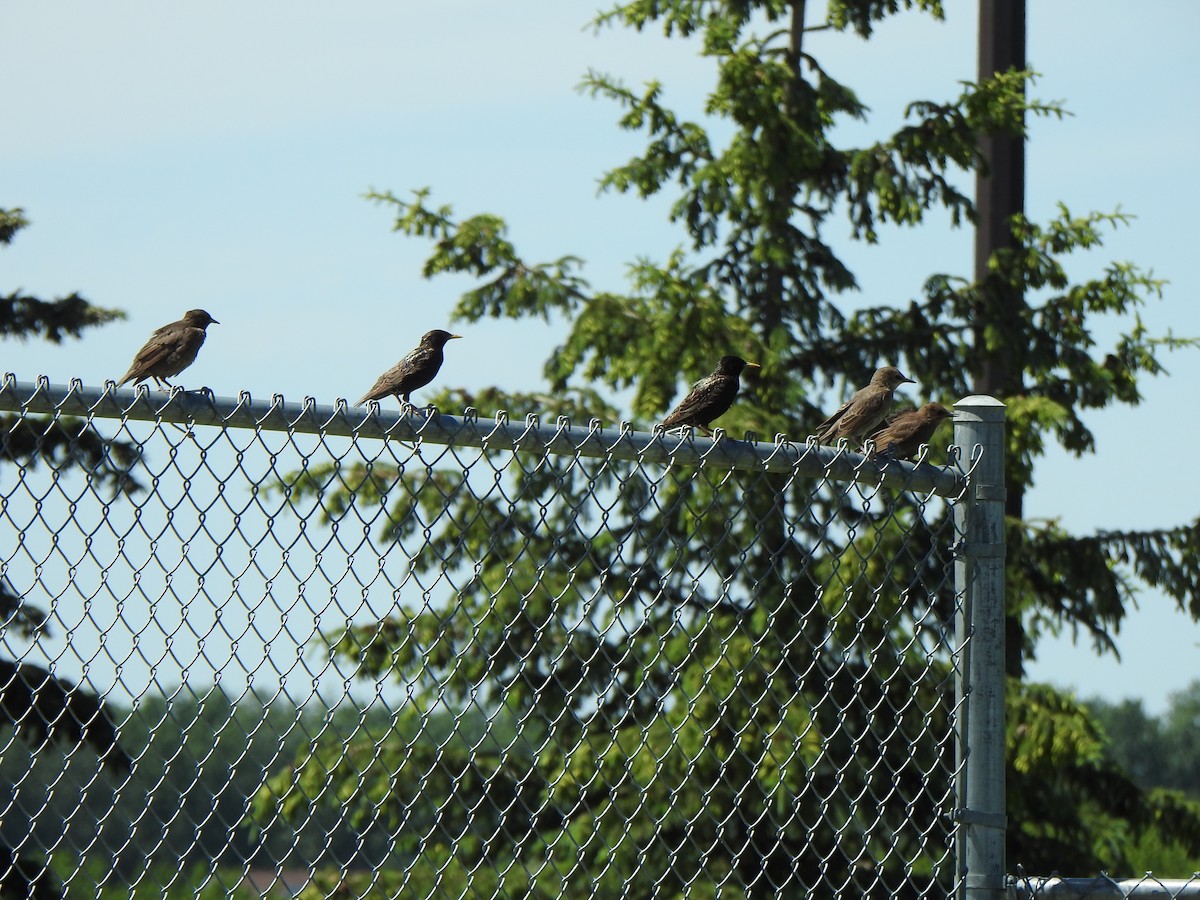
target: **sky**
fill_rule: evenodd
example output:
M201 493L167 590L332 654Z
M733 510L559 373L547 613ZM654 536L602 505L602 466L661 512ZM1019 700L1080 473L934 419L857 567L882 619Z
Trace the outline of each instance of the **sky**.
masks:
M128 0L0 3L0 50L8 75L0 103L0 207L23 207L32 223L0 257L0 292L21 290L46 298L79 291L95 304L124 309L129 318L65 345L7 343L1 369L29 382L39 375L94 385L119 376L152 330L196 306L220 319L187 379L225 396L356 398L429 328L444 327L466 280L421 278L426 244L392 234L390 211L364 200L367 190L406 192L426 186L462 215L491 211L506 217L519 252L533 261L580 255L593 287L621 289L627 264L639 255L662 259L681 239L665 217L666 201L596 193L598 176L640 150L641 136L617 129L618 110L575 89L588 68L617 75L634 87L655 78L680 114L699 118L714 69L693 43L617 29L588 29L593 6L552 0L511 4L358 2L351 4ZM1200 71L1193 44L1200 27L1200 3L1172 0L1151 6L1154 18L1115 0L1029 0L1029 63L1042 74L1032 93L1067 104L1070 118L1034 122L1027 157L1027 212L1044 220L1062 201L1075 213L1119 208L1138 217L1071 270L1085 278L1117 260L1133 260L1171 283L1143 316L1150 329L1200 336L1200 277L1192 244ZM1197 416L1162 434L1163 410L1194 409L1200 350L1169 356L1169 377L1144 382L1144 404L1090 415L1100 450L1082 460L1054 451L1039 467L1026 512L1076 530L1169 527L1200 515L1200 475L1187 458L1200 437ZM952 99L975 73L976 5L950 2L945 24L911 12L884 23L870 42L828 32L810 36L808 48L874 110L869 128L844 130L847 139L875 139L900 123L908 101ZM1166 598L1148 591L1118 636L1121 663L1066 635L1041 643L1031 676L1090 696L1139 698L1155 713L1199 674L1200 628ZM934 221L920 230L885 230L880 244L869 248L831 234L862 284L861 303L908 302L932 272L971 273L971 235ZM564 335L563 326L528 320L453 325L467 340L450 345L440 381L465 387L542 387L541 364ZM1097 326L1097 338L1111 341L1120 323Z

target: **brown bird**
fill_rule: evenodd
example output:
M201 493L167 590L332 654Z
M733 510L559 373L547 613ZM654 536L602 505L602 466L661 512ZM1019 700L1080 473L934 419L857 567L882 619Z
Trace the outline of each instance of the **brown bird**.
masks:
M749 363L737 356L728 355L720 358L716 371L695 383L689 393L661 423L665 429L696 425L707 433L709 423L723 414L730 408L740 388L740 375L744 369L760 369L757 363Z
M181 320L163 326L156 330L148 341L138 352L129 370L119 382L119 387L131 381L137 384L151 377L159 387L172 387L166 379L176 376L193 363L206 337L206 327L211 324L220 324L202 309L194 309L186 312Z
M410 403L411 392L430 383L436 375L444 360L443 347L450 340L462 337L436 328L428 332L422 337L418 346L393 367L378 378L374 385L356 405L362 405L372 400L380 400L394 394L404 403Z
M874 456L884 456L896 459L911 459L918 453L921 445L929 443L933 435L942 422L954 415L944 406L937 403L928 403L919 409L902 411L892 418L887 425L873 436L875 447Z
M892 404L894 391L901 383L916 383L904 376L896 366L883 366L876 371L867 386L859 390L840 408L816 429L815 434L820 443L832 443L842 438L854 441L863 441L883 423Z

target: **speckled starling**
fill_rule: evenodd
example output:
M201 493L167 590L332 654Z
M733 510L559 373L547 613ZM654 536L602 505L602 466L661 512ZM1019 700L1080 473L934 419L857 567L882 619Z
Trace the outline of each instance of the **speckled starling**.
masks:
M869 384L855 393L847 402L817 428L815 435L820 443L832 443L842 438L852 441L863 441L883 423L893 401L893 392L901 383L914 383L894 366L883 366L875 372Z
M951 411L939 403L928 403L919 409L900 412L882 429L873 436L875 447L875 455L900 459L911 459L918 453L921 445L929 443L934 433L942 422L952 417Z
M181 320L163 326L156 330L148 341L138 352L129 370L120 381L119 386L132 381L136 384L152 378L159 387L172 387L166 379L177 375L193 363L206 337L206 327L211 324L220 324L202 309L194 309L186 312Z
M748 363L740 357L729 355L721 358L715 371L695 384L686 396L662 422L663 427L668 429L694 425L706 431L709 423L723 414L730 408L739 390L740 384L739 377L743 370L761 368L755 363Z
M437 374L444 360L443 347L450 340L462 337L436 328L426 333L416 348L409 353L392 368L379 377L371 389L356 404L362 405L372 400L380 400L394 394L404 403L410 403L410 393L429 384Z

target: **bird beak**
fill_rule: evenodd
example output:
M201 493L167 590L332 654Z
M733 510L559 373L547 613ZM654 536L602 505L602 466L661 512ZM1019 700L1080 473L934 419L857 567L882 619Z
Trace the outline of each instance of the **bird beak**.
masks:
M752 362L748 362L745 367L746 369L761 370L761 365L757 363Z
M461 339L462 336L460 335L455 334L451 334L449 338L447 339Z

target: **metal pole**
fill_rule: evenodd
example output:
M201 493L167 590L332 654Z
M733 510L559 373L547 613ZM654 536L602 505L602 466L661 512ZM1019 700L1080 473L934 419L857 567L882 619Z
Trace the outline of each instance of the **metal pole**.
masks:
M1117 880L1104 876L1089 878L1070 878L1027 876L1018 876L1010 894L1015 900L1135 900L1141 898L1160 900L1194 900L1200 896L1200 882L1194 877L1190 879L1159 879L1148 874L1142 878Z
M1005 623L1005 483L1004 479L1005 405L992 397L972 395L955 403L955 442L971 465L967 495L955 508L955 524L962 543L955 564L955 586L962 599L956 627L957 645L961 651L957 682L957 816L959 824L956 855L960 898L967 900L997 900L1005 896Z

